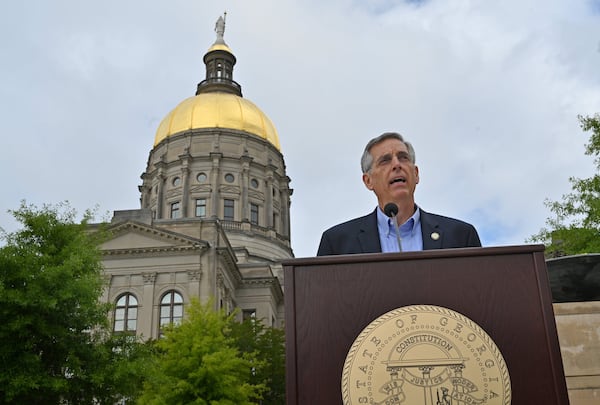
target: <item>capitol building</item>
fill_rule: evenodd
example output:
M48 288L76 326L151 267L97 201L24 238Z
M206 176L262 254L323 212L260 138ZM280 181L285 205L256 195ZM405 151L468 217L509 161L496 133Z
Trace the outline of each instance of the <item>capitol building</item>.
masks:
M101 246L107 286L103 300L116 306L112 315L113 331L134 333L143 339L154 339L161 336L163 325L182 320L185 305L196 297L202 302L213 301L216 309L222 308L229 313L238 307L240 319L250 317L259 319L267 326L282 327L284 315L282 261L293 257L290 241L290 198L292 194L277 131L269 117L257 106L242 96L242 86L232 79L236 58L224 40L225 20L220 16L215 28L216 40L205 54L206 76L197 86L195 95L182 101L169 112L158 126L139 189L141 208L114 212L109 229L111 237Z

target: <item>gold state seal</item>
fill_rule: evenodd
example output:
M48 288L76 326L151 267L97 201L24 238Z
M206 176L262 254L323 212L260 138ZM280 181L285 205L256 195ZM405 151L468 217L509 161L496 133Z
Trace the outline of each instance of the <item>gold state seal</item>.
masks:
M367 404L454 405L475 404L509 405L511 401L510 379L505 362L498 348L487 333L473 321L459 313L443 307L426 305L400 307L381 316L369 324L356 339L347 355L343 370L341 385L344 405Z

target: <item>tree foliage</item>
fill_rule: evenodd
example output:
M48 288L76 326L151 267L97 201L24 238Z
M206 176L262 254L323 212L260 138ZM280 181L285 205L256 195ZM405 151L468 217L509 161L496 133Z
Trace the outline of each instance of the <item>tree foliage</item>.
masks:
M2 235L5 245L0 248L0 360L2 364L0 371L0 403L114 403L121 398L135 396L135 389L121 381L118 376L141 379L139 363L146 352L142 345L110 335L107 328L107 307L99 302L103 287L102 268L98 246L105 234L101 231L89 232L88 223L92 216L91 212L86 212L81 222L75 222L76 213L66 203L38 209L23 202L18 210L11 212L24 228L16 232Z
M239 350L243 353L254 353L258 362L250 378L251 384L263 384L266 388L261 401L261 405L279 405L285 403L285 335L282 329L267 327L261 322L253 318L249 318L240 323L233 323L230 334L234 339Z
M578 116L582 130L592 132L589 141L586 145L585 155L593 156L596 167L596 174L589 178L581 179L573 177L569 179L573 191L562 196L562 201L552 201L546 200L545 204L555 216L546 220L546 227L541 229L539 233L531 237L531 241L544 243L546 247L546 254L551 257L596 252L600 252L600 113L593 116Z
M233 314L228 316L221 311L214 311L210 302L203 305L195 299L186 307L187 315L181 324L166 329L164 337L156 342L159 353L149 368L150 375L144 386L144 391L139 401L140 404L170 404L227 405L242 405L256 403L264 389L263 385L250 383L250 377L257 362L255 355L251 353L241 353L237 348L236 343L230 332L231 326L234 322Z

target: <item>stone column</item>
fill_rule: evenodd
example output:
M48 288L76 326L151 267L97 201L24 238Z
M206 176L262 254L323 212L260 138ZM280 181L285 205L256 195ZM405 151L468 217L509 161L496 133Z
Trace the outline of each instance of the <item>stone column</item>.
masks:
M250 180L249 176L250 168L250 162L253 160L248 155L247 149L241 159L242 164L241 173L241 194L240 198L241 202L241 217L242 221L250 221L249 194L249 184Z
M190 159L189 148L185 148L184 152L185 153L179 156L181 164L182 190L182 195L181 208L182 218L188 218L193 216L189 211L190 202L189 201L189 172L190 174L189 165Z
M200 283L202 276L201 264L197 269L187 271L188 277L188 292L190 297L195 297L200 298Z
M155 165L157 170L156 173L155 184L157 188L156 216L156 219L162 219L164 216L164 186L166 178L166 155L163 154L160 159Z
M265 209L266 221L267 228L274 228L275 224L273 222L273 182L274 178L273 171L273 166L269 164L269 169L267 170L266 177Z
M143 173L141 177L143 181L142 180L142 185L138 186L138 190L139 190L141 194L140 199L140 208L144 209L145 208L150 208L152 185L149 181L147 173Z
M138 335L142 335L145 339L158 337L158 312L156 308L154 297L156 276L158 275L155 271L151 273L142 273L144 285L143 287L142 308L138 308L139 313L138 314Z
M214 152L210 154L212 161L212 166L210 174L210 182L212 191L211 196L210 212L210 216L214 218L218 218L220 202L220 183L221 185L220 162L223 154Z

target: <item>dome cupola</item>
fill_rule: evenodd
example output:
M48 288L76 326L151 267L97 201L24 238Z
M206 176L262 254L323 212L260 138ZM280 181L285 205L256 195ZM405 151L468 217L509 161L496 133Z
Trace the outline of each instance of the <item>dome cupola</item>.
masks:
M227 45L223 38L225 27L225 18L220 16L216 24L215 29L217 35L217 39L204 56L204 62L206 66L206 78L198 84L196 94L215 92L222 92L234 94L241 97L242 96L241 87L238 83L233 80L233 68L236 62L236 59L231 50Z

